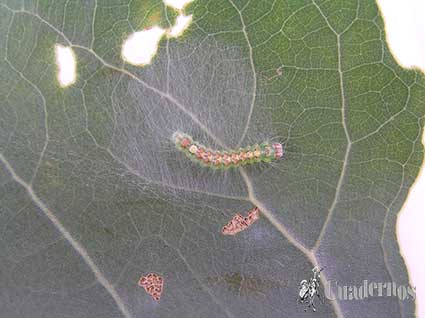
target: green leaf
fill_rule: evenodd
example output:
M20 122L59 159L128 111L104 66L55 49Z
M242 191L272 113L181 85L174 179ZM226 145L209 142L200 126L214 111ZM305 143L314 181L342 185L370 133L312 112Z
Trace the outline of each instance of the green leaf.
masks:
M121 45L132 32L155 25L172 26L178 13L158 1L1 1L0 6L0 284L0 307L2 317L387 317L413 317L414 300L382 296L356 300L316 301L317 313L304 312L304 306L297 303L299 282L310 277L313 266L324 267L322 282L361 286L364 281L408 285L408 275L395 237L395 220L423 160L422 132L425 112L425 80L421 73L399 67L386 46L383 23L374 1L211 1L195 0L185 12L194 16L190 28L179 39L164 38L151 65L139 67L126 64L121 57ZM285 160L226 171L213 171L193 163L175 148L170 136L178 129L213 148L236 148L268 140L285 142ZM54 48L57 43L72 47L77 58L78 81L65 89L58 85ZM260 220L236 236L223 236L220 229L238 212L244 214L255 205L262 211ZM164 293L157 303L138 284L139 277L153 271L164 277Z

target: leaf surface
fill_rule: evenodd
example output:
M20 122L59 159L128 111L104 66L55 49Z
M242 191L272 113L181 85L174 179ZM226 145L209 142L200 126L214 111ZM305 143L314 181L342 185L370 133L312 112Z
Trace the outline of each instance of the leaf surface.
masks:
M299 282L310 277L313 266L324 267L322 282L361 286L364 280L408 285L408 275L395 237L395 220L423 159L422 133L425 108L424 75L399 68L387 48L382 20L375 4L370 1L196 1L185 10L194 16L190 29L177 39L164 38L152 63L141 68L123 62L120 53L123 42L132 32L156 25L166 28L174 24L176 12L157 1L1 1L0 6L0 225L0 309L5 317L383 317L413 317L414 301L389 297L371 297L359 301L327 300L312 314L296 302ZM171 137L176 130L186 132L204 144L216 148L237 148L265 141L284 141L286 150L285 160L226 171L209 170L190 161L174 147ZM76 83L64 89L58 85L54 49L57 43L72 47L76 55L78 75ZM236 236L223 236L220 229L238 212L243 214L257 205L262 212L260 220ZM140 277L154 271L164 277L164 293L157 303L137 283Z

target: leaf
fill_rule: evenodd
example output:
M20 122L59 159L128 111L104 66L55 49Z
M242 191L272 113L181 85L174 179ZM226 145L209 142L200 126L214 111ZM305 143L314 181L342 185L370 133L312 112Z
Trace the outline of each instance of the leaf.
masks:
M172 24L177 14L159 2L151 1L53 1L3 1L0 5L1 104L0 111L0 224L0 308L4 317L413 317L414 301L382 296L353 301L335 300L317 304L317 313L305 312L296 300L300 280L308 279L315 264L324 267L321 283L336 282L340 285L363 285L364 280L408 285L408 275L395 236L396 217L423 159L421 139L425 109L424 77L420 72L403 70L395 62L386 45L383 24L376 6L372 1L196 1L186 11L194 16L191 28L180 38L163 40L151 66L135 67L121 61L121 44L133 32L159 23L163 28ZM254 165L231 171L210 171L191 162L174 147L170 137L177 129L190 134L202 143L217 148L236 148L265 140L285 141L286 159L267 165ZM77 57L77 82L65 89L57 85L54 47L57 43L72 47ZM243 214L257 205L263 214L255 224L235 236L223 236L220 229L238 212ZM140 277L154 271L165 279L161 301L155 302L138 284Z

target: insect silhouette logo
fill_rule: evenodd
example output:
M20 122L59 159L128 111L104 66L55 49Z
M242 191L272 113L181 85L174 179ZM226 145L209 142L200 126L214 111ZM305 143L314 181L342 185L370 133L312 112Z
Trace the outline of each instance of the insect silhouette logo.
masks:
M313 275L309 280L302 280L299 286L298 303L305 305L304 311L310 308L315 313L316 309L314 302L316 298L321 299L324 304L324 299L321 293L320 282L320 274L323 269L316 266L312 269Z

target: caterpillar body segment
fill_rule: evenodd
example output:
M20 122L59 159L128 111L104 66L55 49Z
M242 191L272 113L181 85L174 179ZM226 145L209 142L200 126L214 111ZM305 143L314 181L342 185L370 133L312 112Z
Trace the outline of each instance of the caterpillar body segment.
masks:
M193 140L192 137L184 133L178 131L173 134L173 140L177 148L193 161L200 163L203 166L215 169L223 169L236 168L245 165L263 162L269 162L280 159L283 155L283 145L280 143L276 143L270 144L266 142L235 150L215 150L205 146Z

